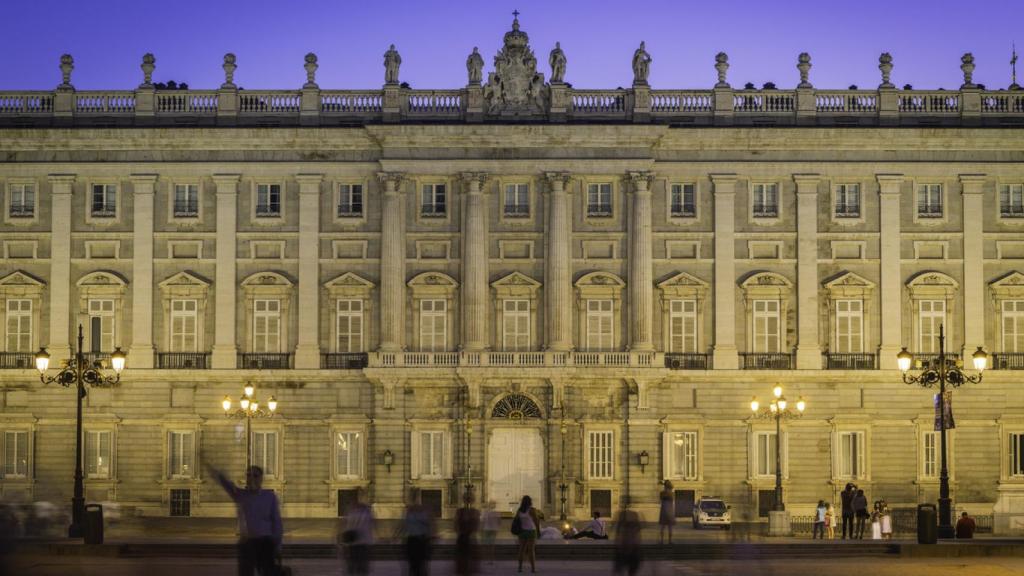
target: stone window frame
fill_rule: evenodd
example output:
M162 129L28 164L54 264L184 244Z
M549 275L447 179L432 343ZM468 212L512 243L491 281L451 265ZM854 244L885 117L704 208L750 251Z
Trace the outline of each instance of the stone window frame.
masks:
M844 271L823 284L828 325L827 326L828 345L827 350L836 353L848 353L838 351L838 329L837 300L861 300L861 325L862 353L867 354L869 350L873 349L870 328L871 324L873 295L878 285L855 273L848 271Z
M327 339L328 344L327 349L334 353L338 353L337 310L337 301L342 300L357 300L362 302L362 352L373 349L372 343L376 341L373 330L373 296L376 285L372 282L353 272L346 272L324 283L322 290L329 306L321 306L321 337Z
M332 220L336 225L348 226L365 225L367 218L369 191L369 179L365 178L339 178L331 180L332 200L331 210ZM358 185L362 187L362 209L360 213L343 216L339 215L338 211L341 199L341 187L345 185L353 186Z
M670 179L661 179L664 183L665 209L665 217L666 223L681 226L685 226L694 224L700 221L701 217L700 200L702 196L702 189L701 182L698 178L688 179L668 178ZM694 188L694 195L693 214L674 215L672 211L672 188L677 185L692 185Z
M277 470L275 475L268 475L264 469L264 487L273 490L278 493L278 498L282 498L282 490L286 482L286 470L284 449L286 445L285 438L286 425L284 419L278 415L271 419L254 419L251 425L250 434L261 432L272 432L276 434L276 460ZM265 390L266 397L274 395L271 391Z
M202 471L200 464L201 446L202 419L198 416L180 414L167 417L161 424L162 444L162 460L161 479L158 483L165 485L171 485L175 488L190 487L197 487L202 481L201 475ZM172 476L170 464L171 455L170 436L171 432L176 433L194 433L193 456L195 467L194 473L190 477L178 476Z
M622 310L623 302L622 294L626 286L626 282L612 272L602 271L595 271L583 275L574 284L576 290L577 312L576 317L578 342L580 351L586 352L587 334L587 301L592 300L612 300L612 324L613 332L611 350L597 350L593 352L604 352L621 351L624 345L623 314Z
M869 484L872 480L872 460L871 456L872 436L872 427L870 419L857 417L836 417L828 420L831 427L830 436L831 460L831 475L832 484L836 486L842 486L849 482ZM842 455L841 436L847 433L854 433L861 434L863 439L860 448L862 452L861 462L864 471L856 476L841 475L842 463Z
M33 178L8 178L4 183L2 189L4 192L2 203L4 219L4 223L14 226L23 226L32 225L38 223L40 216L41 201L40 186L38 180ZM13 194L12 186L27 186L29 185L33 186L33 209L32 216L28 217L24 216L11 216L11 201Z
M492 301L494 306L493 349L497 350L506 351L504 344L504 303L508 300L527 300L529 304L529 343L525 351L537 350L539 346L538 320L542 283L518 271L515 271L496 280L490 284L492 292Z
M621 175L593 175L580 178L580 213L584 222L591 225L610 225L617 222L622 211L623 184ZM602 184L610 184L610 214L604 215L593 215L589 210L589 186Z
M748 223L756 225L774 225L780 223L782 219L783 191L783 183L777 179L752 178L747 180L747 185ZM757 215L754 210L755 206L754 187L760 185L766 186L773 185L776 187L776 210L774 215Z
M370 464L369 441L369 427L366 419L354 420L333 419L329 424L330 470L330 482L333 490L345 487L360 487L364 485L369 477ZM356 433L361 435L359 441L360 457L359 468L356 474L340 475L337 464L337 453L335 442L338 433Z
M203 178L176 178L171 180L168 184L167 200L168 204L168 224L177 225L183 225L202 224L205 213L203 201L206 195ZM175 199L177 186L192 186L193 184L197 189L197 213L193 216L175 216Z
M679 272L655 285L660 294L659 303L661 307L662 341L662 349L666 352L670 352L671 346L671 300L696 300L695 346L696 354L707 348L706 336L704 332L704 318L706 306L708 301L709 283L686 272Z
M935 422L933 413L915 419L915 433L917 462L916 473L916 484L939 485L941 469L941 431L934 430ZM925 450L924 441L925 433L935 433L935 476L925 476ZM956 456L955 447L955 429L947 429L947 465L950 482L955 481Z
M419 274L410 279L407 284L411 306L413 325L412 339L416 350L422 350L421 333L420 302L424 300L446 300L446 329L444 350L432 352L449 352L454 350L457 342L456 336L457 324L458 297L459 283L453 278L441 271L428 271Z
M1007 301L1024 301L1024 275L1019 271L1014 270L999 277L988 285L990 296L992 300L994 312L998 319L995 328L996 343L993 347L995 353L1008 353L1004 348L1004 326L1003 303Z
M454 478L454 441L452 428L453 422L447 419L439 419L437 420L411 421L410 435L410 455L409 468L410 480L427 482L448 480ZM442 436L442 458L440 475L424 475L420 468L420 458L422 450L422 439L421 434L427 432L440 432Z
M522 177L508 176L497 178L497 200L500 221L503 225L512 226L533 226L537 221L539 204L537 200L538 188L537 178L531 177ZM505 211L505 187L511 185L524 185L528 185L527 204L528 213L524 216L508 216Z
M124 211L123 202L124 204L125 187L124 183L117 178L112 177L108 178L97 178L89 180L86 184L86 192L84 195L84 211L86 223L95 226L106 226L119 224L122 219ZM100 185L105 186L115 186L114 214L112 217L102 216L94 216L92 209L92 204L93 188Z
M0 347L4 352L11 352L6 349L7 343L6 333L7 319L7 311L6 300L31 300L32 312L31 320L32 326L29 350L25 353L31 353L37 350L41 345L43 294L47 287L46 282L20 269L13 271L0 279L0 318L3 328L3 341Z
M775 478L774 472L766 475L758 474L758 461L760 455L758 445L758 436L767 433L772 435L776 433L775 423L764 420L749 420L748 425L748 434L747 482L756 489L766 489L774 486ZM790 469L789 462L789 425L783 421L781 428L780 447L781 455L782 477L784 483L788 481Z
M911 330L911 341L916 349L914 352L921 352L920 347L921 324L919 311L920 307L919 302L926 300L941 300L945 302L945 319L943 323L946 341L946 351L952 351L956 349L953 326L956 326L956 301L959 290L959 282L947 274L933 270L928 270L917 273L906 282L906 297L909 304L909 311Z
M794 285L787 277L775 272L762 271L752 273L740 283L745 305L744 319L746 351L754 353L754 302L760 300L775 300L779 302L779 354L785 354L792 353L793 347L788 332L788 316L791 306Z
M995 197L994 206L996 221L1003 225L1014 226L1024 226L1024 213L1020 216L1005 216L1002 210L1001 195L1002 187L1022 187L1024 190L1024 182L1019 179L1013 180L1005 178L1000 178L995 182L994 193Z
M118 484L118 452L119 422L115 420L91 420L83 423L82 458L83 478L87 484L98 485ZM110 436L110 467L109 475L105 477L89 477L88 468L86 442L87 435L92 432L108 432Z
M254 308L256 300L280 300L280 340L279 353L290 353L294 347L291 340L290 321L291 302L295 294L295 284L288 278L282 274L271 271L261 271L250 275L240 283L244 296L243 300L245 323L244 351L251 353L254 349L255 312Z
M286 221L288 190L288 181L283 178L253 178L249 180L250 188L250 222L257 225L272 226L280 226ZM280 186L280 209L278 213L273 215L257 215L258 199L258 190L260 185L276 185Z
M197 300L196 321L196 352L206 352L206 310L212 285L210 281L190 271L181 271L158 283L160 291L164 323L164 329L160 331L164 346L163 350L167 352L175 352L171 349L172 335L172 300Z
M695 493L702 487L704 482L703 468L705 425L701 422L696 421L692 422L669 422L665 424L662 433L662 477L672 481L675 488L693 489ZM677 433L692 433L696 435L696 476L692 478L677 475L672 472L672 462L671 450L672 435Z
M580 430L581 438L580 444L582 469L584 479L589 484L588 488L600 488L602 484L611 485L618 485L628 472L622 468L622 451L624 447L620 445L623 437L622 425L617 422L586 420L581 422ZM612 437L611 444L612 453L611 458L612 473L610 477L596 477L591 474L590 437L591 432L598 433L611 433Z
M126 344L123 318L128 281L115 272L107 270L99 270L84 274L76 283L79 298L78 321L84 328L84 345L86 350L92 350L89 304L89 300L114 300L113 341L114 348L120 347L125 348ZM101 350L105 353L111 353L113 350Z
M866 222L866 191L870 182L869 180L850 178L837 179L830 180L829 185L830 194L829 199L830 204L829 208L830 220L833 225L845 226L863 224ZM858 216L839 216L836 211L838 198L838 190L840 186L849 186L854 185L859 186L859 212Z
M1005 484L1024 485L1024 474L1013 474L1011 455L1011 434L1020 436L1020 442L1024 442L1024 417L1018 416L1002 417L997 420L1000 443L1000 466L999 485Z
M2 414L0 418L0 495L6 495L7 488L13 488L31 492L36 480L35 468L35 437L38 420L33 416L26 414ZM26 472L25 476L6 476L4 468L6 461L6 447L5 436L7 432L27 433L27 439L26 456L27 454Z
M912 186L912 214L914 223L927 226L944 224L948 222L951 208L952 184L950 180L942 178L916 178L911 180ZM921 216L919 210L919 196L920 192L919 188L923 186L934 186L936 185L940 186L940 193L941 215L933 217Z
M447 224L451 222L456 205L456 199L454 187L454 178L441 176L419 176L408 179L414 187L413 194L414 212L416 216L416 223L423 225L436 225ZM445 185L445 212L443 216L429 216L423 214L422 194L424 185Z

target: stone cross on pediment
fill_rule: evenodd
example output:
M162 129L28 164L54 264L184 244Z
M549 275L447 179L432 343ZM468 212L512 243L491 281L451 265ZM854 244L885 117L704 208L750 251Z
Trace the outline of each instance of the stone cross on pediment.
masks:
M517 14L515 16L511 30L505 34L503 47L494 58L494 71L489 74L487 83L484 87L484 97L487 107L487 114L494 116L521 116L542 115L547 107L548 90L542 73L537 72L537 60L528 42L528 35L520 30Z

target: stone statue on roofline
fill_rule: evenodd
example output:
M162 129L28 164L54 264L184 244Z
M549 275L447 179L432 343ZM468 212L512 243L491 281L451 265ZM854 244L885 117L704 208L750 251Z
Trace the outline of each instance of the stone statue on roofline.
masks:
M479 52L477 47L474 47L472 52L467 59L466 64L468 76L468 81L470 85L480 85L482 81L482 70L484 63L483 59Z
M549 58L549 62L551 69L551 79L550 81L552 84L564 82L564 77L567 61L566 57L560 46L560 42L556 42L556 46L551 52Z
M634 85L648 85L649 68L652 58L645 48L645 42L642 41L638 49L635 51L632 62L632 66L634 74Z
M393 85L399 83L399 68L401 64L401 58L393 43L384 54L385 80L385 84Z

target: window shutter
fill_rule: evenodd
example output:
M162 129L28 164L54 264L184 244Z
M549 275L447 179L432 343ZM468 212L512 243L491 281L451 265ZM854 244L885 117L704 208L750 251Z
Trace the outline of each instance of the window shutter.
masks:
M421 444L423 438L420 432L413 431L409 433L412 435L410 445L411 449L410 460L410 479L419 479L420 475L420 461L422 449Z
M668 431L662 432L662 466L663 470L662 475L663 479L668 479L672 477L672 465L671 461L672 457L672 433Z

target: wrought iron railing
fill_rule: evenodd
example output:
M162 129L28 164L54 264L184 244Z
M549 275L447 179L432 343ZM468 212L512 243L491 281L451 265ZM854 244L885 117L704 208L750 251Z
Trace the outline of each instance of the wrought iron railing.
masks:
M34 358L34 353L10 352L4 352L0 354L0 369L30 369L35 367Z
M793 358L792 354L786 353L740 353L740 368L750 370L788 370L793 368Z
M344 370L355 369L362 369L368 366L368 353L321 353L321 369L340 369Z
M709 354L697 353L665 353L665 367L674 370L707 370L709 367Z
M1024 353L999 353L994 355L992 366L993 369L1002 370L1024 370Z
M244 369L288 369L292 367L292 361L293 355L289 353L238 353L238 367Z
M210 362L210 353L196 352L161 352L157 354L157 362L156 367L159 369L208 369L211 367Z
M832 370L872 370L877 368L877 358L875 354L867 353L827 353L823 353L825 369Z

